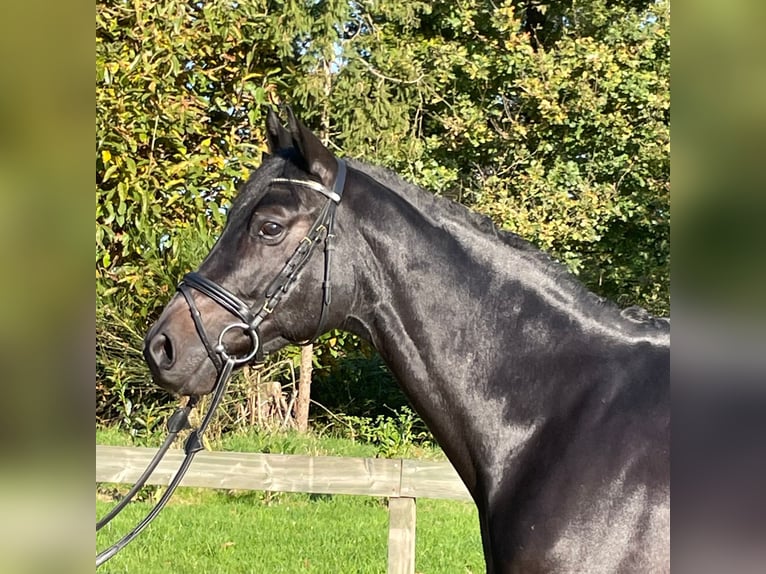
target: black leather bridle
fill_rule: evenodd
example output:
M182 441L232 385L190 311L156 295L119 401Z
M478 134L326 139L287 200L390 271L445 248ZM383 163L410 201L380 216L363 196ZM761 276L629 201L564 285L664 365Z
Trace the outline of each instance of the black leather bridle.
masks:
M136 537L159 513L180 483L196 453L203 449L202 436L222 398L229 379L235 368L261 359L262 353L260 326L289 292L302 270L310 259L317 245L324 242L324 270L322 306L316 332L310 341L323 333L331 298L331 260L333 249L335 211L342 198L346 177L346 164L338 158L336 179L332 191L316 181L281 178L272 179L272 183L282 183L307 187L325 196L327 200L310 229L281 270L266 289L263 303L252 307L223 287L196 272L191 272L183 277L177 288L183 295L189 307L196 331L217 371L214 395L208 410L199 427L191 432L184 445L185 458L157 504L135 528L116 543L97 555L96 562L97 567L109 560ZM190 397L186 405L178 408L168 420L168 436L145 470L131 489L106 516L97 522L97 531L111 521L130 501L144 485L180 432L189 427L188 415L197 402L198 397ZM208 336L192 294L192 289L204 294L240 320L223 327L214 346ZM232 355L227 352L224 339L227 333L237 328L250 338L250 347L243 355Z
M322 285L323 295L319 322L312 340L322 334L331 300L331 259L333 250L335 211L342 197L346 176L345 161L337 159L338 172L332 191L314 180L299 180L283 178L274 178L271 183L283 183L308 187L325 196L327 200L305 237L300 242L292 255L266 289L262 303L252 307L226 289L196 272L186 274L178 286L188 305L198 334L204 345L213 364L220 370L222 362L230 358L225 348L224 337L230 331L239 329L249 337L251 345L247 353L234 359L236 366L261 359L261 338L259 332L260 325L275 309L292 287L300 272L310 259L317 244L324 242L324 277ZM213 345L204 327L202 320L191 293L192 289L199 291L241 320L224 327L219 334L217 344Z

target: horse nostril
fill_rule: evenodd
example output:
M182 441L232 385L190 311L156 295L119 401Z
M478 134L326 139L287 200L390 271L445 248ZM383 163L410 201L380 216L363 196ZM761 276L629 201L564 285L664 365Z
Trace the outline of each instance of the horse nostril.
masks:
M173 347L171 341L168 337L165 337L164 345L163 346L163 350L169 362L173 363Z
M166 370L172 367L175 358L173 345L171 339L164 334L158 334L152 341L150 345L150 352L155 363L160 369Z

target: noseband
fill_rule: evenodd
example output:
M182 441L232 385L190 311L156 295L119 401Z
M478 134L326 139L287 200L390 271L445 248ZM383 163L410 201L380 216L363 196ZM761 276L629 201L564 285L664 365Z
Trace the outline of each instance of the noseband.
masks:
M202 436L223 396L227 384L235 367L260 360L263 354L259 329L261 325L288 293L319 243L324 242L324 270L322 306L317 330L311 340L322 334L331 300L331 284L330 277L333 234L336 208L341 199L346 180L346 166L343 160L337 159L338 172L332 191L316 181L275 178L271 183L283 183L307 187L324 195L327 200L306 236L301 241L288 261L266 289L263 303L252 307L221 286L196 272L191 272L184 276L177 288L185 298L198 334L218 374L214 387L215 392L209 408L199 427L191 432L184 445L185 458L157 504L135 528L116 543L97 555L96 562L97 567L109 560L130 542L158 515L182 480L196 453L203 449ZM129 502L144 485L180 432L189 427L188 416L198 397L190 397L186 405L178 408L168 420L168 436L136 483L109 513L96 524L97 531L111 521ZM223 327L214 346L208 336L191 292L192 288L204 294L240 320ZM232 355L226 349L224 339L227 333L234 330L244 331L250 341L250 348L242 355Z

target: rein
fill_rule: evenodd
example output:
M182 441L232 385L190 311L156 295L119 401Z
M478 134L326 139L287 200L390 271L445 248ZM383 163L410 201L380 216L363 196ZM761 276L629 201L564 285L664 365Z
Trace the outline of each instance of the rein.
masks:
M331 299L331 258L333 250L335 211L342 197L346 178L346 166L343 160L337 159L338 172L332 191L314 180L297 180L285 178L274 178L271 183L284 183L307 187L325 196L327 200L306 236L301 241L282 269L266 288L263 304L252 307L226 289L196 272L185 274L177 288L186 300L197 332L218 374L214 387L215 392L209 408L199 427L191 432L184 444L185 457L159 501L136 527L116 543L97 555L96 568L108 561L135 538L158 515L182 480L196 453L203 449L202 437L220 403L234 368L262 359L263 355L259 327L289 292L300 272L310 259L317 244L324 242L324 270L322 306L316 333L308 342L312 341L323 332ZM100 530L122 511L147 481L181 431L190 428L188 417L199 398L192 396L184 407L179 407L167 420L168 436L135 484L107 515L97 522L96 531ZM223 328L219 334L215 345L211 342L191 292L192 288L204 294L239 319ZM224 342L225 334L237 328L250 338L250 349L242 355L232 355L227 352Z
M109 560L140 534L143 529L150 524L166 504L178 486L189 467L196 453L203 449L202 436L223 396L229 378L235 364L234 360L227 360L218 375L216 392L209 408L199 428L192 431L184 445L185 457L159 501L137 526L116 543L97 555L96 568ZM192 397L186 406L178 408L168 420L168 436L134 486L104 518L97 523L97 531L107 524L120 513L138 491L142 488L173 442L180 431L189 428L188 417L190 411L196 403L196 397Z

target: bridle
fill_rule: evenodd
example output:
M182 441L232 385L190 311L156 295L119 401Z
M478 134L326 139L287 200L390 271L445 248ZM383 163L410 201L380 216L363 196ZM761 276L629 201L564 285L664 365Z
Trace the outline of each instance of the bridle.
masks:
M97 567L109 560L128 544L158 515L182 480L196 453L203 449L202 436L222 398L234 368L262 359L263 354L259 327L289 292L319 243L324 243L324 269L322 305L317 330L309 342L321 335L324 329L331 300L331 260L333 249L335 211L342 198L346 177L346 166L343 160L337 159L337 172L333 190L316 181L281 178L273 178L271 182L307 187L325 196L327 200L307 233L283 267L266 289L263 302L252 307L225 288L196 272L190 272L183 277L177 288L182 294L189 308L197 333L217 371L217 379L214 386L215 392L210 405L199 427L192 430L184 445L185 457L161 498L147 515L135 528L116 543L97 555L96 562ZM130 501L145 484L180 432L190 427L188 417L199 397L191 396L185 406L178 408L167 421L168 435L162 445L138 480L125 496L96 525L97 531L110 522ZM214 346L204 327L201 316L192 296L192 289L204 294L240 320L223 327ZM237 329L246 334L250 341L250 348L241 355L233 355L227 351L224 340L227 333Z
M230 358L225 348L224 337L230 331L239 329L249 337L251 345L249 351L242 356L232 358L237 366L261 359L261 339L258 328L274 310L291 288L303 268L310 259L317 244L324 242L324 272L322 305L317 329L310 342L322 333L331 301L331 283L330 276L334 234L335 211L341 199L346 180L346 166L343 160L337 159L338 172L332 191L314 180L299 180L283 178L273 178L271 183L283 183L307 187L325 196L327 200L311 227L281 270L266 288L263 304L251 307L231 292L196 272L186 274L178 286L188 305L198 334L203 343L212 362L220 370L222 362ZM241 320L224 327L220 332L215 346L211 343L191 293L192 289L199 291Z

